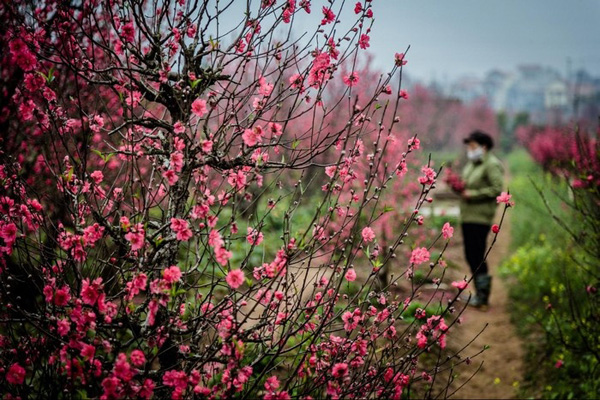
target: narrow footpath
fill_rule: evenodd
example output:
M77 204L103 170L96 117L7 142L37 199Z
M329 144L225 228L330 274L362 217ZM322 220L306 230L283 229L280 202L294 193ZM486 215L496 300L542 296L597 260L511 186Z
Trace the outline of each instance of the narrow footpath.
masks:
M489 309L485 312L468 307L462 315L463 319L462 325L454 326L447 345L452 348L461 348L481 332L488 323L485 329L464 352L464 356L476 353L486 346L490 347L471 361L471 365L461 367L461 373L453 385L455 389L467 380L482 365L478 373L452 397L462 399L508 399L515 398L517 389L523 374L523 349L522 342L510 320L508 289L497 273L500 263L509 255L510 229L510 215L508 215L487 261L493 278ZM462 268L461 272L468 275L468 267L462 251L461 234L458 228L446 256ZM469 288L474 294L474 285Z

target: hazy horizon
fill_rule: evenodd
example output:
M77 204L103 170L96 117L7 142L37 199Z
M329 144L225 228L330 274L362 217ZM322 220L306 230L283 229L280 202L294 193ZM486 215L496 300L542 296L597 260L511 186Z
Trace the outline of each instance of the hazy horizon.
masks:
M565 76L569 68L573 72L583 68L595 76L600 76L600 1L590 0L561 1L557 0L506 0L494 2L486 2L471 0L458 0L443 2L424 0L414 3L404 1L378 0L372 2L375 19L369 51L375 55L375 65L387 69L391 64L394 53L402 51L411 46L405 71L411 76L424 81L454 79L463 76L483 76L488 70L497 69L511 71L520 65L535 64L555 68Z

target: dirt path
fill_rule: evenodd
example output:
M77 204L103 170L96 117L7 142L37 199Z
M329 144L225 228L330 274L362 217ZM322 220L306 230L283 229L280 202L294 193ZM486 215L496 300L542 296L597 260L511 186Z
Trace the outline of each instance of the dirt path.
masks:
M462 324L453 327L453 331L449 336L449 348L459 348L467 344L471 340L488 324L482 334L463 352L464 356L475 354L486 345L490 348L474 359L470 366L463 366L454 386L457 388L468 379L479 367L483 363L479 372L462 388L452 398L477 399L506 399L515 398L516 392L515 388L521 379L523 367L522 363L523 357L522 343L510 321L510 314L507 289L504 283L498 275L497 270L501 262L509 254L510 224L506 223L499 234L498 239L491 252L488 261L489 267L493 278L489 310L485 312L470 308L466 309L462 316L463 320ZM456 232L454 244L445 256L462 267L459 273L468 274L468 268L462 250L461 232ZM474 294L474 285L470 289ZM506 217L505 222L511 219Z

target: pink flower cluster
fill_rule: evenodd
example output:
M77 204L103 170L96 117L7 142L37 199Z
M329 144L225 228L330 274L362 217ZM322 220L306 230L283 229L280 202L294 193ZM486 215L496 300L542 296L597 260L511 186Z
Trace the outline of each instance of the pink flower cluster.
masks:
M429 261L430 257L430 254L428 250L424 247L418 247L413 250L410 257L410 263L416 265Z
M428 318L426 323L422 325L418 333L416 334L417 344L419 348L423 348L427 347L429 338L435 339L443 350L446 346L446 332L448 331L448 327L442 317L438 315L435 315Z
M436 182L435 181L436 175L435 171L431 168L426 166L423 166L421 170L423 174L424 175L418 178L418 182L423 185L431 185Z
M193 235L193 233L189 226L188 222L182 219L172 218L170 227L172 231L176 233L176 239L180 241L188 241Z

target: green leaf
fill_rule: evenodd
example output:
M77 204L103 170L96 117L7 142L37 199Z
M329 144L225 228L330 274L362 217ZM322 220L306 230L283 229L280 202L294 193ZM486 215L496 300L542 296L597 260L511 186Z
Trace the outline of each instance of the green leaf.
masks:
M292 144L292 149L296 149L297 147L300 143L300 141L296 139Z
M384 213L390 212L395 210L395 208L391 206L387 205L385 205L383 210L383 214Z
M48 82L48 78L47 75L40 71L35 71L47 81L45 82Z
M69 170L68 174L67 175L67 182L70 182L72 179L74 171L74 169L72 166Z

